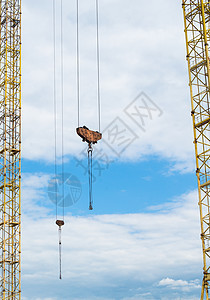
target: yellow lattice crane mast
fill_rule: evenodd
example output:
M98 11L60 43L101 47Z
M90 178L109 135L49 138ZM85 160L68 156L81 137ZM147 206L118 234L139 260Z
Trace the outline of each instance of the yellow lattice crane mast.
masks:
M210 69L209 58L210 36L210 1L198 0L183 0L182 3L184 15L185 33L186 38L187 58L189 74L189 81L191 100L191 105L192 109L191 113L193 121L194 137L196 164L196 170L198 185L199 202L201 226L201 235L203 254L203 266L204 273L202 286L201 299L209 299L210 277L210 100Z
M21 165L21 76L21 0L0 0L0 93L0 298L14 300L21 299L20 270L20 254L21 250L20 245L20 187L21 175L20 171Z

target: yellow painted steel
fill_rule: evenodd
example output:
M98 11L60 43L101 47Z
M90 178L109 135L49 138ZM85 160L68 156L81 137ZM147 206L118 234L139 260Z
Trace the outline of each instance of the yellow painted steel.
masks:
M20 260L21 248L20 244L21 228L20 190L21 177L21 0L0 0L0 299L21 300L20 265Z
M210 284L210 105L209 101L210 83L209 53L210 41L210 1L198 0L183 0L182 2L184 17L187 57L189 76L189 83L192 109L191 113L193 121L194 139L196 163L196 172L198 184L199 203L201 226L201 235L203 255L203 279L201 295L201 299L209 299L210 291L209 292Z

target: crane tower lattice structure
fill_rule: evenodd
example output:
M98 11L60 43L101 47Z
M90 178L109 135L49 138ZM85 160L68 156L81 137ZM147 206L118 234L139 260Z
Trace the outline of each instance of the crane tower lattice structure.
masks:
M20 270L20 255L21 251L20 244L21 213L20 208L20 187L21 175L20 171L21 165L21 0L0 0L0 93L0 299L21 300Z
M203 279L201 295L201 299L209 299L210 277L210 101L210 67L209 58L210 36L210 1L198 0L183 0L182 2L184 17L187 57L189 76L189 81L191 100L191 105L192 109L191 113L193 121L194 139L196 162L196 171L198 183L199 205L200 211L201 231L201 235L203 254Z

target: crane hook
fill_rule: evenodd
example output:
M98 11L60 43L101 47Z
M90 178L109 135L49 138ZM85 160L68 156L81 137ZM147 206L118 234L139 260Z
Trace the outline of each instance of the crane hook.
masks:
M93 151L92 144L96 144L98 141L102 139L102 135L100 132L91 130L85 126L81 127L76 128L76 130L77 134L81 137L83 142L87 142L88 144L88 148L87 153L88 151L88 167L89 185L89 210L93 210L92 188L92 184L93 184L92 180L93 176L92 167L92 155Z
M62 268L61 268L62 266L61 261L62 263L61 256L61 228L64 224L64 221L62 220L56 220L56 224L57 224L59 228L58 227L59 241L59 265L60 271L59 278L61 281L62 277Z

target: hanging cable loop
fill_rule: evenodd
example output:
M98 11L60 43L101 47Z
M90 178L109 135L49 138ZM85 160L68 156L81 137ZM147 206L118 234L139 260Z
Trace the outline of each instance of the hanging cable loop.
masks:
M59 278L61 281L62 277L62 256L61 249L62 251L61 246L61 229L64 224L64 221L62 220L56 220L56 224L58 225L58 229L59 241Z
M88 168L89 184L89 210L93 210L93 206L92 189L92 180L93 176L92 169L92 156L93 150L92 145L93 144L89 143L88 148Z
M93 150L92 145L97 143L102 137L102 135L100 132L96 131L89 130L86 126L82 126L84 127L80 127L76 128L76 130L77 134L81 137L83 142L87 142L88 144L88 151L87 149L88 155L88 168L89 186L89 210L93 210L93 198L92 193L93 177L93 173L92 166L93 154L92 156Z

